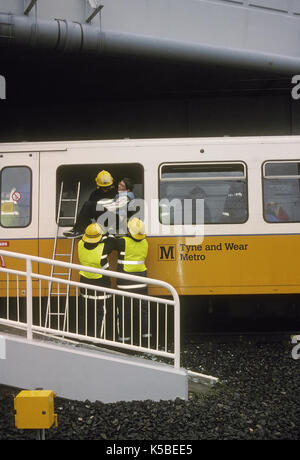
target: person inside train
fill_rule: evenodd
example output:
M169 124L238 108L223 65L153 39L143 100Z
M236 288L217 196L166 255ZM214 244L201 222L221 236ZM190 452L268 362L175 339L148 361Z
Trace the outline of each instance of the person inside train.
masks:
M247 217L247 208L246 201L245 184L242 182L234 182L230 187L226 197L222 214L221 222L236 223L240 223L245 221Z
M69 231L62 233L67 238L78 238L82 236L86 227L94 220L95 222L104 211L105 213L105 209L97 210L99 207L110 204L114 201L116 194L115 182L113 177L108 171L102 170L97 175L95 179L96 184L96 188L90 195L88 200L83 205L77 217L74 227Z
M105 313L104 308L111 296L104 292L94 290L92 286L110 287L110 278L101 274L82 270L80 272L80 282L91 285L91 289L80 287L81 306L84 310L83 316L87 322L83 328L90 335L101 336L101 332L102 322L105 317ZM109 268L108 256L115 248L115 238L109 238L103 234L103 230L98 223L93 223L88 225L82 238L78 243L78 257L80 265L93 268L98 268L104 270Z
M206 193L201 187L197 186L190 191L189 196L193 201L192 202L192 224L199 224L203 222L197 222L197 200L203 200L204 202L204 223L210 223L211 221L211 215L210 210L206 201Z
M127 221L130 216L129 203L135 199L135 196L133 192L134 184L131 178L123 177L118 183L117 193L112 203L99 205L95 208L100 210L100 206L110 213L112 213L112 217L111 221L113 225L109 230L109 233L114 233L126 234Z
M185 189L186 195L182 198L176 197L176 192L171 195L167 198L166 194L160 202L160 216L162 223L169 224L189 225L202 224L201 220L204 218L204 223L208 223L211 222L211 215L210 210L206 201L206 193L201 187L195 186L187 193ZM204 216L201 215L202 206L197 201L203 200L204 204Z
M289 218L287 214L280 205L279 205L275 202L269 202L268 204L267 202L266 213L266 220L269 222L286 222L290 219Z
M127 223L128 231L126 236L116 238L116 244L118 252L118 272L125 273L141 277L141 281L137 282L129 281L125 279L118 279L117 288L126 292L128 291L140 294L147 295L147 284L143 282L142 278L147 276L146 260L148 253L148 243L146 237L144 222L136 217L132 217ZM150 339L151 334L148 328L148 316L147 301L141 300L141 313L139 310L139 299L133 299L132 304L130 298L121 296L118 300L119 328L119 340L125 343L131 341L131 336L135 337L139 343L139 333L141 333L143 341ZM141 321L141 332L138 325L136 329L135 324L139 325ZM131 330L132 323L134 330ZM130 317L133 313L133 318Z

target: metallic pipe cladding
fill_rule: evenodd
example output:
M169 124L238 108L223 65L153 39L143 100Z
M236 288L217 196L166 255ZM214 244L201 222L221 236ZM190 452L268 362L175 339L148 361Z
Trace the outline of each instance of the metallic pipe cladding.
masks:
M60 52L89 54L133 56L147 58L154 58L199 64L210 64L265 71L291 75L299 72L300 66L300 58L291 56L263 53L254 51L216 46L194 42L187 42L161 38L108 31L102 31L98 28L85 23L79 23L61 19L49 20L34 19L34 17L22 16L0 13L0 46L21 46L55 50Z

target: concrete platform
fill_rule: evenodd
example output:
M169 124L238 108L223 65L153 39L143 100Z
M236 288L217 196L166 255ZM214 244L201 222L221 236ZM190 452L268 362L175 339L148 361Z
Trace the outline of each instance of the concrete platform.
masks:
M25 338L1 332L0 339L0 384L26 389L44 388L53 390L58 396L75 400L88 400L92 402L97 400L107 403L136 400L171 400L177 398L188 399L188 373L183 369L176 371L173 366L136 357L129 357L121 353L114 352L87 345L61 344L57 341L35 340L29 341Z

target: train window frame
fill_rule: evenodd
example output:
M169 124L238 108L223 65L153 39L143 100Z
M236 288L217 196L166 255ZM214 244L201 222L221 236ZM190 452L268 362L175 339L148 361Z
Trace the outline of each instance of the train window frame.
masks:
M32 222L32 176L33 178L32 170L28 165L24 165L20 164L22 165L12 165L3 167L0 172L0 227L8 229L13 229L26 228L30 226ZM12 169L15 168L13 169L20 168L26 169L29 173L29 205L28 223L25 225L4 225L2 219L2 197L1 199L2 191L2 181L4 171L8 169ZM16 204L17 204L19 200L18 200ZM17 189L16 192L18 192Z
M120 163L84 163L60 164L56 169L56 180L55 215L56 222L58 217L58 211L60 191L59 175L63 168L73 169L78 167L83 175L82 168L89 170L90 177L84 175L88 185L88 189L84 191L86 196L79 200L78 207L78 213L79 213L82 205L88 198L92 191L96 190L96 184L94 180L96 177L98 172L102 170L106 170L110 172L114 178L116 183L123 177L130 177L133 181L135 186L140 185L140 191L138 195L135 194L135 198L140 198L140 194L144 200L145 194L145 170L143 164L136 162L124 162ZM60 227L66 228L73 225L67 222L65 223L60 223ZM127 172L123 174L116 174L113 172L118 170ZM141 180L141 183L137 183L134 179L138 176ZM132 168L135 168L135 178L133 173L131 175ZM80 193L83 191L81 186ZM132 192L136 192L134 188ZM93 169L93 174L90 173ZM72 180L74 182L73 177Z
M231 161L225 162L213 162L185 162L167 163L163 163L159 165L159 180L164 182L173 181L183 181L206 180L211 180L212 178L215 180L230 180L243 179L247 180L247 173L242 176L219 176L201 177L177 178L162 178L162 167L167 165L168 166L190 166L205 165L209 166L216 165L224 165L222 164L231 165L235 165L233 164L242 165L247 171L247 166L244 162L240 161L236 161L232 162Z
M300 169L300 159L290 159L286 160L282 159L267 159L262 165L262 199L263 217L264 221L268 224L291 224L300 222L300 218L297 220L284 220L272 221L268 220L266 216L267 212L266 194L265 181L288 180L286 181L293 180L298 180L300 186L300 173L295 175L296 174L267 174L266 169L269 164L291 164L295 163L299 165ZM276 204L276 200L274 198L274 204ZM299 197L300 199L300 192Z
M249 217L249 207L248 184L248 168L246 162L242 161L232 161L213 161L191 162L165 162L160 164L158 170L158 190L159 202L161 199L161 192L160 188L162 182L172 182L181 181L185 182L196 181L234 181L239 181L244 182L245 186L245 195L246 193L245 202L245 217L242 221L236 222L229 221L229 222L222 221L210 222L204 222L205 225L243 225L248 221ZM165 166L203 166L205 165L209 166L236 165L241 165L243 168L243 174L239 176L226 175L203 177L191 177L183 179L181 178L162 178L162 168ZM159 210L159 220L161 224L163 224L160 213ZM169 225L175 225L174 223Z

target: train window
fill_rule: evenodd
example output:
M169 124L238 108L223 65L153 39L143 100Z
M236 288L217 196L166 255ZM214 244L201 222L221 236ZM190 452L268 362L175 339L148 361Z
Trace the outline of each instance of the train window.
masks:
M31 171L28 167L22 166L6 167L2 169L0 178L1 198L1 205L0 222L2 227L25 227L29 225L31 220L31 184L32 178Z
M300 222L300 162L292 161L273 161L264 163L263 168L263 186L264 208L264 217L266 221L270 223L285 222Z
M91 193L96 187L95 180L97 173L104 169L110 172L115 180L116 188L119 181L124 177L128 177L133 181L134 185L133 191L135 198L144 198L144 170L142 165L137 163L102 164L88 164L66 165L62 165L57 169L56 180L56 214L58 211L61 186L63 182L63 199L72 199L76 198L77 185L80 181L80 193L79 197L78 210L80 210L85 201L87 201ZM60 220L60 226L73 226L73 221L67 218L74 215L74 203L71 201L62 201L61 206L60 215L62 216Z
M234 177L241 177L245 178L245 165L238 163L206 163L202 164L196 163L190 163L188 164L172 164L162 165L160 171L160 175L161 179L165 181L170 180L174 180L178 179L187 181L190 180L195 180L199 178L206 179L211 178L224 178L228 177L231 179Z
M164 164L160 166L159 174L160 182L160 222L168 224L182 223L193 224L199 224L203 223L203 214L196 212L196 199L204 199L204 223L209 223L213 224L220 223L242 223L246 221L248 216L246 167L244 163L231 162L225 163L214 162L216 163L180 163ZM176 210L176 203L177 203L180 210ZM166 201L171 204L170 206L166 206ZM178 213L180 216L181 222L178 221ZM173 207L171 202L175 203Z

